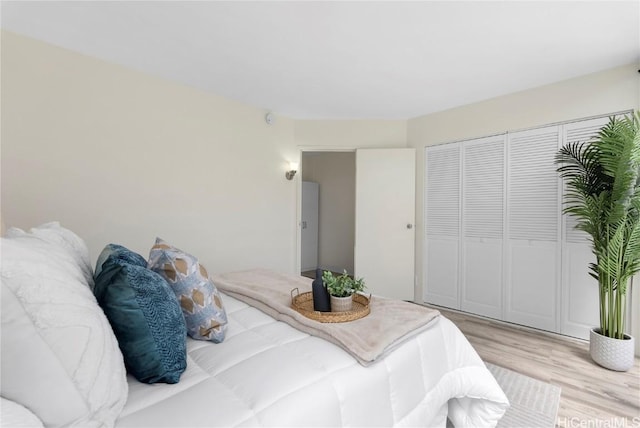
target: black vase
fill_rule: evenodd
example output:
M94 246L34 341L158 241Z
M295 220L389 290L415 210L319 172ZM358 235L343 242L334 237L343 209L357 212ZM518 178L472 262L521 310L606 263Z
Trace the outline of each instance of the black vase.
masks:
M312 283L312 290L314 309L315 311L326 312L331 312L330 303L330 299L329 294L323 282L322 275L322 269L316 269L316 276Z

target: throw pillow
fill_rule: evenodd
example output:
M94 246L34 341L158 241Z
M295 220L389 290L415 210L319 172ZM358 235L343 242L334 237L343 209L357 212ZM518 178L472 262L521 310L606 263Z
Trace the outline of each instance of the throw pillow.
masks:
M83 277L81 269L63 247L27 234L11 238L2 238L1 291L1 372L0 395L24 406L32 412L47 426L113 426L127 399L128 388L122 355L110 325Z
M14 227L8 229L6 235L8 238L35 237L55 245L61 249L63 253L72 258L76 268L80 270L84 278L84 280L90 288L93 288L93 271L90 260L89 251L85 242L76 234L72 231L61 226L59 222L49 222L33 228L26 232L21 229Z
M100 258L104 260L95 279L95 296L110 322L119 344L128 371L139 381L147 383L177 383L186 368L186 327L177 299L169 286L161 276L146 268L135 263L141 261L122 246L108 245L104 250Z
M136 253L121 245L111 243L106 246L105 247L100 254L96 262L95 277L99 276L102 270L103 265L107 260L112 261L118 261L143 267L147 267L147 262L141 254Z
M21 428L44 428L39 418L25 407L13 401L0 397L0 426L4 427Z
M174 247L158 237L150 252L149 261L149 268L161 275L170 285L179 301L186 321L188 334L195 339L206 340L218 343L223 341L226 333L227 317L220 294L208 275L207 271L199 262L197 258Z
M81 268L84 275L91 289L93 286L93 271L90 258L89 251L85 242L76 234L72 231L61 226L59 222L51 222L40 225L34 228L30 229L31 233L43 239L66 248L69 253L73 255L75 260Z

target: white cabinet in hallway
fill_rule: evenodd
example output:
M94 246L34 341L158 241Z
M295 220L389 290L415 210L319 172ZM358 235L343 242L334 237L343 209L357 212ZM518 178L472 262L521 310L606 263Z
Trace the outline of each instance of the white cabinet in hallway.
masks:
M303 181L301 197L302 198L301 211L301 272L314 271L318 266L319 223L319 184L315 182Z

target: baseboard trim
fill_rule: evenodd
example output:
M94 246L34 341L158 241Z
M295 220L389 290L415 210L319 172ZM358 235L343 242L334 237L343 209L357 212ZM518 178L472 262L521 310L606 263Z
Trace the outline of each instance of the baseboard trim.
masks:
M578 338L571 336L564 335L560 333L552 332L545 330L519 324L507 321L497 319L476 314L448 307L436 305L429 303L425 303L413 302L423 306L441 310L462 314L466 316L491 322L500 325L513 328L518 330L541 335L556 339L564 340L570 342L582 344L588 343L588 340Z

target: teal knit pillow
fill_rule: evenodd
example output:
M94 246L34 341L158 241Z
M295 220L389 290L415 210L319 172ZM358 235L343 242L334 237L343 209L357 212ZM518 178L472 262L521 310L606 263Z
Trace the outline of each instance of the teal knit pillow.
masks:
M95 278L94 294L107 317L117 338L128 371L139 381L147 383L177 383L186 368L186 327L183 315L174 293L163 278L145 267L133 264L114 253L105 257L99 273ZM106 247L104 251L112 252L113 248Z
M147 267L147 262L141 254L136 253L121 245L111 243L104 247L97 260L94 277L97 277L101 272L103 265L107 260L112 261L116 260L122 262L143 267Z

